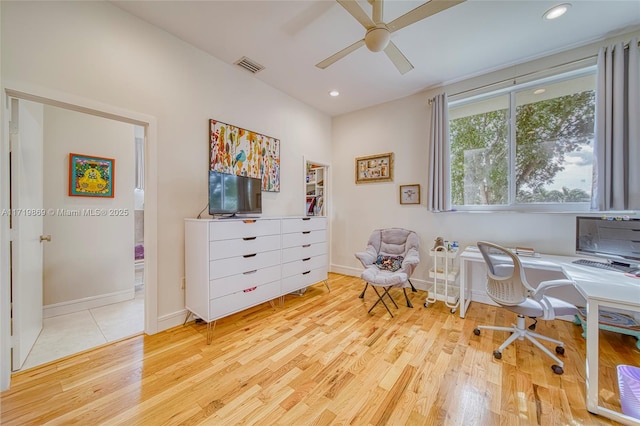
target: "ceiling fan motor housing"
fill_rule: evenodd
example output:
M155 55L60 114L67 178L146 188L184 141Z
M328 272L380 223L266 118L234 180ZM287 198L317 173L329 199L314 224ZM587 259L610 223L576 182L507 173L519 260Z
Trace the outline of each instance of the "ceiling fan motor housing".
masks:
M370 51L375 52L379 52L385 49L389 43L391 35L389 30L384 25L380 25L375 27L368 30L365 36L365 44Z

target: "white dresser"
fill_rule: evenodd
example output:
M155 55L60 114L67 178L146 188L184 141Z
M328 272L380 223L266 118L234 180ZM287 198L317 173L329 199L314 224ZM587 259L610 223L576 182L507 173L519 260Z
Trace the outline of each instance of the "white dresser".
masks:
M324 280L326 284L328 270L327 247L327 222L325 217L279 217L275 218L245 219L185 219L185 289L186 309L208 323L207 341L210 342L210 326L213 321Z
M301 289L310 285L327 279L327 223L325 217L291 217L282 219L282 293L286 294Z

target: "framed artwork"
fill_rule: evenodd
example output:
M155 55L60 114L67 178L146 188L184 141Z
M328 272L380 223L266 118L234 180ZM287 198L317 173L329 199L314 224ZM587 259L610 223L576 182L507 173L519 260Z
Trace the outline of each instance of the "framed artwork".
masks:
M115 159L71 153L69 155L69 196L82 196L112 198L114 197L115 167Z
M400 185L400 204L420 204L420 184L412 184L410 185Z
M219 172L262 179L262 190L269 192L280 192L280 140L215 120L211 119L209 132L210 160L209 170Z
M357 157L355 163L355 178L356 184L372 182L393 181L393 172L394 160L393 153L386 153L363 157Z

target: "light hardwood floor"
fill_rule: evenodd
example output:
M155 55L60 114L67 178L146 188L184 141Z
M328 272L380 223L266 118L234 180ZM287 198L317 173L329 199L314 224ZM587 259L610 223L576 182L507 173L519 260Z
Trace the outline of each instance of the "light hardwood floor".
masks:
M11 388L0 395L2 425L68 424L149 425L179 424L340 425L603 425L615 423L589 413L585 410L585 345L580 328L566 321L538 322L538 331L561 339L566 343L565 372L561 377L550 371L551 361L529 342L519 341L504 351L502 360L495 360L491 353L506 337L504 333L484 331L480 337L472 334L476 324L509 324L516 319L507 310L472 302L466 319L451 314L441 302L424 309L425 292L409 293L415 308L407 309L400 291L394 292L399 307L392 319L380 304L367 315L376 295L368 289L364 300L357 298L364 284L360 279L330 273L330 294L322 283L310 287L303 296L286 296L284 306L264 304L218 321L211 345L206 344L206 325L192 322L152 336L137 336L13 375ZM601 331L601 375L603 404L619 409L614 365L640 359L632 337Z

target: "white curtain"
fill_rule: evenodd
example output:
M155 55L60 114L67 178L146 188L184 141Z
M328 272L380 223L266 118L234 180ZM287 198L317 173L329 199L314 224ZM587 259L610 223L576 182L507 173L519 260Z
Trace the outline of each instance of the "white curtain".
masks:
M428 199L428 210L435 212L439 212L451 210L450 184L450 155L449 136L448 103L446 94L439 94L428 102L431 104L431 127L429 141L429 156L428 160L429 168Z
M598 55L597 69L595 135L594 152L594 181L591 207L600 211L615 210L640 210L640 80L638 50L638 39L634 38L629 44L619 43L615 45L601 48Z

